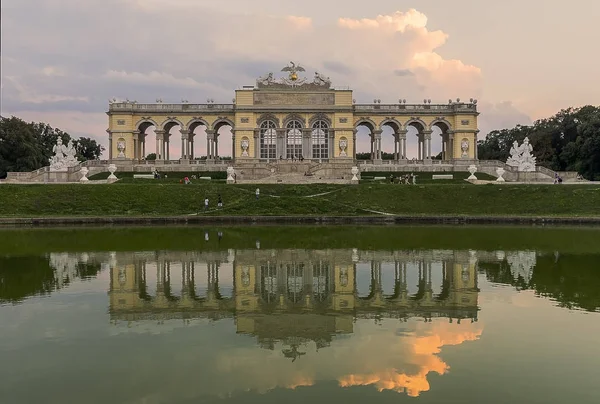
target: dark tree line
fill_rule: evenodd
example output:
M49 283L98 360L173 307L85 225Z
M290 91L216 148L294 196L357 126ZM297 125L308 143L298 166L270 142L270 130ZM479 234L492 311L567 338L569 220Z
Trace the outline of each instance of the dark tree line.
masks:
M578 108L571 108L564 110L549 118L536 121L530 126L519 125L511 129L496 130L489 133L485 139L478 142L478 155L480 160L497 160L506 161L509 156L511 147L514 141L522 142L525 137L529 137L530 142L533 147L533 152L539 164L555 171L576 171L589 180L600 180L600 107L590 106Z
M91 138L81 137L77 139L73 138L67 133L59 129L53 128L45 123L26 122L14 116L9 118L0 117L0 178L4 178L7 172L23 172L32 171L49 165L49 158L53 155L52 150L59 136L65 145L72 139L76 152L76 157L81 161L98 159L104 148Z
M478 265L479 271L486 274L487 279L491 282L511 285L518 290L533 290L537 295L550 298L556 301L559 306L571 309L578 308L593 312L600 310L600 276L597 263L600 258L597 254L583 255L569 255L539 254L536 259L536 263L530 280L526 280L521 277L514 278L507 260L500 263L488 263L480 261Z

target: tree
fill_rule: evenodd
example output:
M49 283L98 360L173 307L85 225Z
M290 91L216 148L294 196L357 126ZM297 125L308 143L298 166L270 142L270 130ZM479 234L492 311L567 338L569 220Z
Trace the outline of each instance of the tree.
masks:
M506 161L509 156L510 149L514 141L521 143L525 137L529 137L538 164L556 171L577 171L589 180L600 179L600 107L590 105L579 108L570 108L562 110L552 117L536 121L530 126L524 126L518 125L512 129L495 130L489 133L485 139L478 142L478 154L480 159L486 159Z
M28 124L22 120L16 117L6 118L2 117L0 120L0 178L4 178L7 172L14 171L33 171L47 164L47 160L40 146L39 141L34 132L32 125Z
M55 129L46 123L28 123L14 116L9 118L0 117L0 178L4 178L7 172L23 172L32 171L49 165L49 160L53 155L53 149L59 136L66 145L71 139L77 152L76 157L83 161L98 158L104 149L95 140L83 137L78 139L72 139L69 134L59 129Z
M156 153L151 153L146 156L145 160L152 161L156 160L157 156L156 157Z
M105 148L100 145L94 140L90 138L82 137L75 141L75 147L77 151L77 156L81 161L94 160L98 159Z

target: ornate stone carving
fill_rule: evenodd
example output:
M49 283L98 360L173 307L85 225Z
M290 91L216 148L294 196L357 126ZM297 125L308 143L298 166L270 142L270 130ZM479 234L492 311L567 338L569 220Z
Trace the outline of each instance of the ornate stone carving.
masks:
M117 171L117 168L115 164L110 164L108 167L108 169L110 173L109 177L107 178L107 182L113 182L117 180L118 179L115 175L114 173Z
M346 152L348 144L347 138L343 137L339 139L340 157L347 157L347 152Z
M243 157L247 157L249 156L248 152L249 146L249 141L248 137L243 137L241 140L241 146L242 152L241 156Z
M497 168L496 171L498 177L496 181L501 183L505 182L505 179L503 177L503 176L505 173L505 172L504 168Z
M329 78L315 71L315 76L313 82L308 82L306 78L299 76L298 72L305 72L306 70L301 66L292 61L288 66L285 67L280 71L288 73L288 77L284 77L277 79L275 78L273 73L268 73L264 76L259 77L256 83L258 88L280 89L284 89L317 90L329 89L331 86L331 82Z
M268 86L277 82L275 81L274 77L274 74L271 72L266 75L257 79L257 83L260 88L261 84L263 86Z
M359 172L359 170L357 166L353 166L355 167L352 167L351 172L353 176L351 180L352 182L358 184L359 182L359 180L357 176Z
M523 140L523 144L519 146L516 140L510 150L510 156L507 161L507 165L513 167L517 167L519 172L536 172L536 158L532 154L533 148L529 142L528 136Z
M305 128L306 124L304 117L296 113L291 113L285 117L283 126L286 127L292 121L298 121Z
M315 72L314 81L313 79L313 84L321 86L325 86L329 88L331 85L331 80L327 77L324 76L317 72Z
M253 95L253 100L255 105L267 105L271 106L288 105L335 105L335 95L332 93L314 93L306 92L308 93L296 92L285 93L265 92L255 92Z
M126 143L125 143L124 139L119 139L119 140L117 143L117 150L119 151L118 158L125 158Z
M248 117L245 117L241 118L241 123L249 123L249 119Z
M471 174L468 178L469 181L473 181L477 180L477 177L474 175L477 171L477 167L474 165L470 165L468 168L469 173Z
M326 122L329 127L331 127L331 120L327 114L321 112L314 114L310 119L309 124L311 128L316 122L321 121L322 121Z
M278 128L280 125L279 118L278 120L277 116L271 113L267 113L260 115L260 116L257 120L257 126L260 126L264 122L269 120L275 123L275 124Z
M58 136L57 143L53 148L54 155L49 159L50 167L50 171L56 171L65 170L71 167L76 166L80 162L75 158L76 150L71 139L67 146L64 145L61 138Z
M461 149L462 153L461 157L465 158L468 157L469 146L469 142L468 139L464 138L463 138L461 142Z
M230 184L235 183L235 181L234 177L235 171L233 167L231 166L230 165L227 169L227 183Z
M87 175L89 171L87 167L82 167L80 170L80 172L82 175L81 179L80 177L80 182L86 182L90 180L87 177Z

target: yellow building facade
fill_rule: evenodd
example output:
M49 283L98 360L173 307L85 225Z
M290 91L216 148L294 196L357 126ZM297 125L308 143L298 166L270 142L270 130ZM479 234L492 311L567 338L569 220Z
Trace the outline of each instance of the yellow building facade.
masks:
M312 80L300 76L305 69L293 63L281 70L288 76L277 79L270 73L258 79L256 84L236 90L232 104L217 104L210 102L203 104L167 104L159 101L153 104L141 104L134 101L111 102L107 113L109 118L109 160L117 159L140 160L155 150L158 161L179 160L183 163L202 157L194 154L194 141L205 141L196 132L202 125L206 132L206 160L211 161L217 160L222 156L232 156L237 162L254 162L287 159L302 159L324 161L356 161L356 137L358 128L362 126L368 128L371 145L371 161L382 160L381 135L386 126L392 128L394 140L394 160L400 162L406 160L406 141L409 128L414 128L419 144L418 160L432 160L431 147L433 129L438 127L442 143L442 161L477 160L478 111L476 99L465 103L458 99L447 104L431 104L430 100L420 104L406 104L404 99L397 104L383 104L378 100L371 104L357 104L350 89L333 88L329 79L316 72ZM227 151L219 150L219 139L225 126L231 127L232 149ZM181 142L180 155L172 156L169 151L172 142ZM151 127L157 136L155 146L145 144Z

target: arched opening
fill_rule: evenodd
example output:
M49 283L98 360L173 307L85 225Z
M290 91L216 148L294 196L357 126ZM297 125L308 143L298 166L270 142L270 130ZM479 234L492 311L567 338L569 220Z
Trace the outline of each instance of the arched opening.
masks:
M449 124L444 121L438 121L433 123L431 127L432 131L432 158L439 160L449 160L451 159L450 136L449 134L450 128Z
M137 129L138 133L137 134L138 138L137 145L137 152L134 158L138 160L156 160L158 152L157 148L147 148L147 144L155 144L156 137L155 132L156 126L154 122L150 121L145 121L138 124ZM152 154L152 149L154 151Z
M302 124L296 120L291 120L286 126L286 158L296 160L303 156L302 147Z
M420 121L414 120L408 122L406 126L407 132L407 139L409 139L407 147L410 148L407 152L409 157L415 160L424 160L427 152L424 132L425 130L425 125ZM416 137L416 142L414 141Z
M373 123L367 120L360 120L355 126L357 132L356 135L356 142L355 147L357 160L375 160L375 151L376 151L374 142L375 126Z
M381 138L382 160L392 160L396 161L402 158L403 153L401 152L403 142L401 141L400 134L401 127L396 121L388 121L382 123L381 127L382 131Z
M215 160L222 159L227 160L233 158L232 140L232 136L233 124L228 121L219 121L214 124L214 130L213 153L212 155ZM230 152L225 152L225 156L221 157L222 150L229 150Z
M163 124L163 132L162 150L163 152L162 159L169 161L171 158L171 136L175 134L174 139L178 140L181 134L182 125L177 121L172 121L167 122ZM177 145L177 141L175 141L175 149L178 149ZM177 151L174 155L178 155Z
M276 154L277 150L277 126L274 121L269 120L261 122L259 136L260 158L269 160L277 158Z
M320 160L329 158L329 126L326 122L322 120L318 120L312 125L311 140L312 152L311 158Z
M207 133L208 125L205 121L201 120L194 120L188 124L188 128L187 151L186 155L187 159L192 160L205 160L207 153L207 149L204 144L203 140L207 138ZM198 140L199 145L196 147L196 140Z

